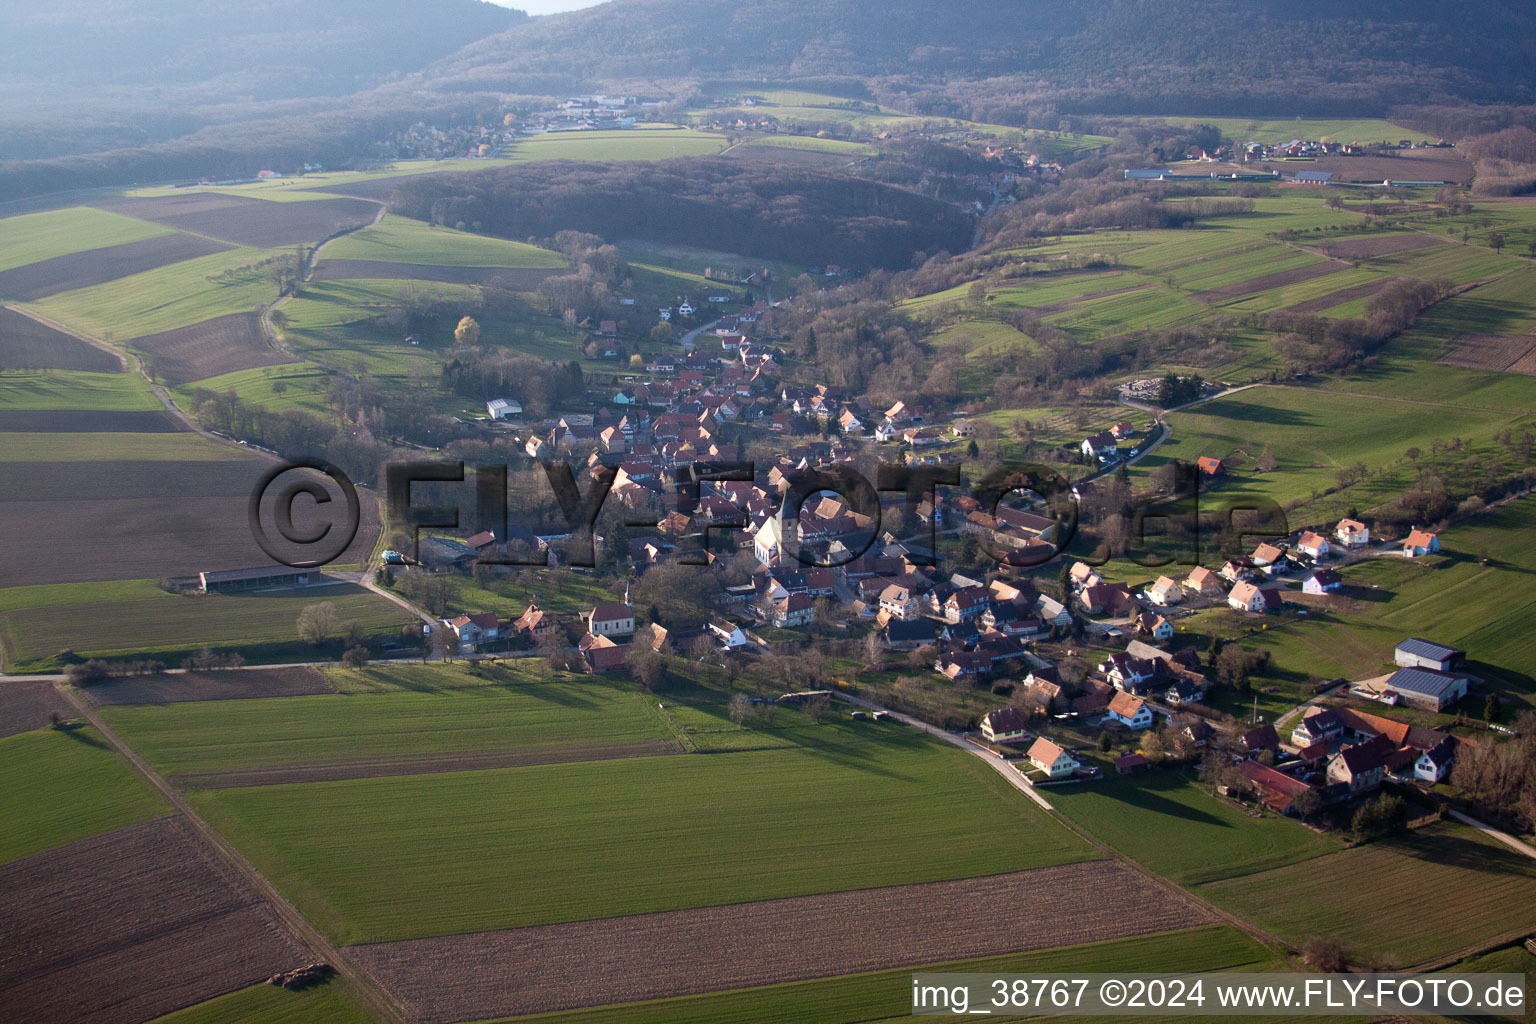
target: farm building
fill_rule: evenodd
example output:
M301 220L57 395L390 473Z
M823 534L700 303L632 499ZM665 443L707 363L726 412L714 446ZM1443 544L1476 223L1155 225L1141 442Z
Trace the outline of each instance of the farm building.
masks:
M1343 722L1335 711L1327 709L1314 709L1291 732L1291 743L1299 747L1306 747L1319 743L1324 743L1342 736L1344 729Z
M1145 771L1150 767L1150 763L1146 757L1138 753L1132 753L1116 759L1113 763L1117 773L1124 775Z
M322 575L315 570L283 566L266 567L204 572L199 573L199 589L204 593L218 592L224 593L303 586Z
M1407 557L1417 557L1441 551L1437 535L1429 531L1414 529L1403 543L1403 554Z
M1416 778L1432 783L1442 781L1449 773L1454 758L1453 753L1457 741L1451 736L1447 736L1434 746L1422 752L1414 765L1414 774Z
M1079 762L1071 752L1044 737L1040 737L1034 741L1027 754L1030 763L1053 779L1067 777L1073 774L1079 767Z
M1202 476L1217 477L1223 474L1225 466L1222 459L1212 457L1202 456L1197 459L1197 466Z
M496 398L487 402L486 406L489 417L494 421L501 421L522 414L522 406L514 400L503 398Z
M1419 667L1406 667L1398 670L1383 685L1396 692L1407 704L1436 711L1441 711L1466 695L1468 681L1465 676Z
M1418 638L1409 638L1398 644L1394 652L1394 662L1401 667L1415 667L1435 670L1441 672L1448 672L1459 666L1465 656L1464 651Z
M1396 750L1396 746L1388 739L1379 736L1371 740L1341 749L1329 762L1327 772L1329 782L1347 784L1351 795L1370 791L1379 787L1385 772L1386 758Z
M1027 716L1017 708L1006 708L992 711L983 716L980 727L983 737L990 742L999 743L1011 743L1028 738Z
M1312 787L1301 781L1256 761L1248 760L1239 765L1239 770L1253 792L1265 805L1278 812L1288 814L1295 813L1294 804L1298 797L1310 791Z

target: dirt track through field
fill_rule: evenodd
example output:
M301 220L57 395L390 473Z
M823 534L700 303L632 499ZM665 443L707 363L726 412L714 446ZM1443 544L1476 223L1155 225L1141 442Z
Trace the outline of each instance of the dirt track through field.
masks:
M306 963L311 958L242 879L198 842L188 825L177 817L166 817L81 841L0 866L0 935L6 936L0 959L0 1003L6 1020L34 1022L67 1021L94 1024L134 1024L260 981L273 973Z
M119 278L230 249L231 245L192 234L177 233L57 257L0 272L0 296L18 301L34 301L54 294L109 282Z
M1328 260L1281 272L1237 282L1207 291L1196 293L1191 297L1205 303L1219 303L1245 296L1309 280L1348 269L1347 265L1336 261Z
M547 277L571 273L567 268L514 268L446 266L365 260L323 259L316 266L311 280L317 281L362 279L413 280L472 285L497 285L513 291L534 291Z
M349 947L349 951L418 1024L435 1024L666 997L1076 944L1205 924L1213 919L1190 903L1168 898L1161 888L1108 860L978 878L883 888L511 930Z
M151 359L156 377L171 385L185 384L235 371L294 362L293 358L270 347L262 328L260 315L253 312L219 317L170 331L134 339L130 344Z
M472 753L405 755L343 761L329 764L229 770L174 774L171 781L184 788L218 789L480 770L535 765L580 762L678 754L685 752L677 743L665 739L593 746L560 746L518 751Z
M0 370L17 369L55 369L110 373L125 372L124 364L118 356L43 324L17 311L0 307Z
M111 199L91 204L99 208L243 246L267 248L319 242L339 232L371 222L379 212L377 203L351 198L283 202L212 193L190 192L173 196Z
M65 720L75 717L74 709L57 691L51 683L38 681L0 680L0 738L45 727L50 724L50 712L56 712Z
M82 691L97 706L155 704L327 694L336 692L323 674L312 667L301 666L288 668L249 668L236 671L222 671L166 673L112 679Z

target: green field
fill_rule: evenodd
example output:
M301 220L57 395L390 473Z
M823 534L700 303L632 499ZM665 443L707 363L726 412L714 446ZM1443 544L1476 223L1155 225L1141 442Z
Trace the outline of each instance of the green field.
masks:
M11 217L0 220L0 272L68 254L143 240L174 233L172 228L89 207L73 207Z
M1337 936L1356 952L1360 962L1402 967L1440 956L1501 933L1536 927L1536 863L1465 827L1440 823L1395 839L1379 841L1308 862L1202 886L1200 894L1299 945L1317 933ZM1391 912L1400 900L1412 900L1411 915Z
M387 215L377 223L337 239L324 247L323 259L370 260L425 265L506 267L511 268L556 268L568 266L568 262L559 254L522 243L459 231L397 216Z
M254 265L278 253L253 248L237 248L123 277L106 283L53 295L27 305L47 317L96 338L119 341L178 328L219 316L251 311L277 298L276 286ZM216 283L208 279L227 270L242 270L230 283Z
M0 589L0 642L8 669L34 672L57 670L59 652L72 650L83 657L116 657L152 653L166 659L207 647L217 650L238 650L251 661L295 660L315 657L315 649L297 642L295 620L306 605L323 602L336 605L338 622L357 621L370 633L394 633L405 623L404 613L386 600L349 584L254 595L174 595L161 590L153 579L113 582L79 583Z
M322 929L343 942L377 941L613 916L1004 872L1092 858L1092 852L1007 785L989 766L949 746L903 730L859 744L714 755L684 755L316 784L193 792L190 798Z
M1405 139L1416 141L1435 141L1435 137L1379 119L1250 119L1226 117L1188 116L1168 116L1160 119L1172 125L1210 124L1218 128L1224 136L1239 144L1247 142L1284 143L1293 139L1355 143L1396 142Z
M246 456L236 448L213 443L200 435L189 432L137 433L81 432L66 433L14 432L0 433L0 462L47 462L133 460L154 461L237 461Z
M1182 772L1170 770L1130 777L1111 775L1096 783L1052 788L1050 800L1064 815L1133 860L1181 884L1191 885L1308 860L1337 849L1336 841L1320 836L1291 819L1275 816L1251 817L1246 809L1212 795L1207 788L1190 781Z
M151 411L163 407L138 374L48 370L14 370L0 372L0 408L22 410L75 409L87 408L104 411Z
M451 667L413 666L407 670L428 692L326 695L111 708L103 711L115 729L159 769L172 773L286 765L307 765L363 758L446 752L533 751L569 751L575 760L584 748L672 738L652 700L601 677L545 683L520 678L513 670L490 670L515 681L507 685L443 687L436 680L451 673ZM407 674L403 665L394 674Z
M64 730L43 729L0 739L0 864L156 817L169 811L169 805L134 772L128 763L91 728Z
M1373 470L1402 461L1407 448L1429 449L1432 443L1456 435L1465 439L1467 451L1490 457L1497 454L1492 435L1504 427L1528 423L1530 419L1506 412L1467 405L1385 399L1292 387L1258 387L1168 416L1174 435L1132 470L1133 480L1172 459L1193 462L1203 455L1235 460L1235 468L1209 489L1209 499L1220 504L1262 494L1281 504L1334 487L1340 468L1361 461ZM1400 493L1411 477L1409 465L1403 465L1400 473L1375 476L1315 508L1309 506L1309 516L1327 517L1334 505L1354 505L1366 510ZM1279 468L1268 474L1251 469L1266 444L1271 445Z
M775 134L753 139L743 145L755 147L764 147L803 150L852 157L860 157L870 155L878 151L869 144L811 136L785 135Z
M683 1019L693 1024L744 1024L749 1021L793 1022L797 1024L856 1024L864 1022L924 1021L934 1017L907 1017L912 1005L911 984L912 968L806 981L649 1002L512 1018L519 1024L672 1024ZM1262 971L1283 969L1270 952L1237 929L1222 924L1084 945L923 966L920 970L936 972L1069 974L1073 972L1107 972ZM997 1020L1019 1020L1015 1017L988 1017ZM1073 1015L1073 1022L1089 1019Z
M614 161L619 160L653 160L716 154L728 144L723 135L687 129L657 130L629 130L574 132L539 135L517 140L504 150L501 156L513 162L528 162L546 160Z
M150 1024L369 1024L374 1019L364 1011L345 981L333 979L324 985L295 992L264 984L252 986L156 1019Z

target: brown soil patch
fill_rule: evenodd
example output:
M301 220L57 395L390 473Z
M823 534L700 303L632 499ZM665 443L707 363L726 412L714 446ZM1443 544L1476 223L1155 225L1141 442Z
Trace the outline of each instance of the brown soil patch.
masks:
M1332 260L1327 260L1286 271L1253 278L1192 295L1198 301L1209 303L1218 303L1328 275L1347 269L1346 265Z
M135 1024L261 981L271 974L307 963L308 951L291 937L259 897L201 844L180 818L168 817L113 832L0 866L0 932L6 939L0 961L0 1002L7 1020L38 1022L65 1021L93 1024Z
M1446 245L1446 241L1418 232L1330 240L1319 244L1316 248L1330 255L1348 259L1378 257L1384 255Z
M1336 181L1378 184L1384 180L1445 181L1464 183L1471 180L1474 169L1472 163L1451 150L1424 150L1400 151L1395 156L1329 156L1310 161L1287 161L1269 162L1261 165L1263 170L1278 170L1283 174L1292 174L1302 170L1331 171Z
M54 369L112 373L123 372L125 367L118 357L68 334L56 330L13 310L0 308L0 370L21 369Z
M374 219L379 208L376 203L350 198L289 202L279 202L239 196L192 192L168 197L115 199L93 204L100 208L244 246L268 248L318 242L347 229L366 225Z
M131 345L151 359L154 375L171 384L184 384L234 371L293 362L293 358L271 348L267 343L259 314L253 312L219 317L174 330L135 339Z
M1208 914L1111 861L1099 861L980 878L884 888L510 930L351 947L359 962L419 1024L436 1024L667 997L1076 944L1192 926L1210 921Z
M13 300L32 301L58 293L96 285L171 264L227 250L232 246L211 239L178 233L145 240L70 254L0 272L0 295Z
M1458 336L1452 348L1437 361L1440 363L1484 370L1529 373L1532 369L1515 369L1517 364L1528 365L1533 352L1536 348L1536 335L1506 335L1467 333Z
M272 564L251 535L246 513L249 497L270 462L253 459L242 461L200 462L138 461L0 462L0 550L12 553L0 569L0 581L9 586L189 575L205 570ZM338 565L364 562L378 527L377 501L369 490L358 489L362 526ZM305 503L296 503L296 525L300 531L313 529L320 520L305 514Z
M74 410L20 410L0 409L0 432L11 433L93 433L97 432L120 433L159 433L178 432L185 429L184 424L165 411L117 411L88 409Z
M91 687L85 692L93 702L99 705L157 704L232 699L246 699L323 694L336 692L323 674L313 668L300 666L291 668L265 668L222 671L170 673L115 679Z
M360 260L321 260L316 266L311 279L317 281L363 279L416 280L471 285L498 286L511 291L533 291L549 276L571 273L567 269L547 268L461 267Z
M1517 373L1527 375L1536 375L1536 348L1533 348L1506 368L1506 372Z
M1380 280L1368 282L1331 293L1287 307L1287 312L1302 313L1313 313L1374 295L1401 279L1395 278L1388 278Z
M217 789L481 770L532 765L580 762L678 754L683 752L675 742L664 740L653 740L588 747L564 746L505 752L411 755L344 761L330 764L230 770L175 774L172 779L183 788Z
M75 718L77 713L51 683L39 681L0 681L0 738L43 728L50 724L50 712L56 712L64 719Z

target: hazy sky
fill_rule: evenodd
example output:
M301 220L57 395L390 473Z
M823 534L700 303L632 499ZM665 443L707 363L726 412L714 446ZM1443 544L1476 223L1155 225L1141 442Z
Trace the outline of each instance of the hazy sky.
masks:
M603 0L493 0L503 6L512 7L526 11L529 15L544 15L593 6Z

